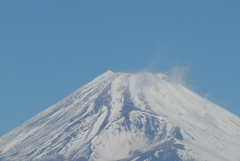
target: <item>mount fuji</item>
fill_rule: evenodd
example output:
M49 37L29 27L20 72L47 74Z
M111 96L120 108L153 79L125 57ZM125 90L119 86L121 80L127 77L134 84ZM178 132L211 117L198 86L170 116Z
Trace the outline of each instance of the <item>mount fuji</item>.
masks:
M220 161L240 161L240 118L195 93L163 74L141 73L115 73L107 71L89 83L85 85L67 97L1 137L0 138L0 161L107 161Z

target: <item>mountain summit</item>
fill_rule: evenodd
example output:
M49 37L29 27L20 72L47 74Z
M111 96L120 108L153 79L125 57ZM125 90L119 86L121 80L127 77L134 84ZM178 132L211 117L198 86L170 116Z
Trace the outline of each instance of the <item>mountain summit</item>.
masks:
M14 129L0 138L0 161L99 161L198 161L240 161L240 118L194 93L180 84L163 74L141 73L115 73L108 71L85 85L67 97L34 117L20 126Z

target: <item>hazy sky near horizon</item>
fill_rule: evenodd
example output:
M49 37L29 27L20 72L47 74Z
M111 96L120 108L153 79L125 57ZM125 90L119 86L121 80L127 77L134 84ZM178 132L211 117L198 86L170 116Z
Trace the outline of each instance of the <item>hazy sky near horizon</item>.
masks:
M239 84L240 80L240 1L235 0L229 1L224 0L214 1L181 1L177 0L161 1L157 0L149 1L128 1L124 0L106 1L79 1L75 0L69 1L51 1L45 0L33 1L2 0L0 4L0 112L0 135L4 134L41 112L108 70L115 72L136 72L143 71L171 73L180 81L184 77L184 81L193 91L228 110L240 117L240 88Z

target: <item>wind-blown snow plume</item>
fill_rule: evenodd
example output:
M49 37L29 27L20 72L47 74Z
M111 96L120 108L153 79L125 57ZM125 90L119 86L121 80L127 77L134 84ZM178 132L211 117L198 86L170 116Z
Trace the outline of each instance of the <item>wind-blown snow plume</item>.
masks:
M181 84L186 87L189 87L188 80L188 75L190 71L190 66L182 67L184 66L173 66L170 71L167 72L167 75L175 81Z

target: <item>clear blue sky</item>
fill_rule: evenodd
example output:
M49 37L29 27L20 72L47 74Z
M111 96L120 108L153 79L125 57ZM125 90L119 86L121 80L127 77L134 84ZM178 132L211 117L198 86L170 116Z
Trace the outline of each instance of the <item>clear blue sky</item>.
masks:
M167 72L174 66L189 66L190 70L188 77L189 83L193 90L202 96L209 94L208 99L223 107L236 115L240 117L240 30L240 1L228 1L224 0L212 1L182 1L178 0L162 1L158 0L150 1L128 1L124 0L104 1L84 1L40 0L23 1L1 0L0 5L0 113L0 135L4 134L70 94L99 75L108 70L115 72L136 72L146 68L155 72Z

